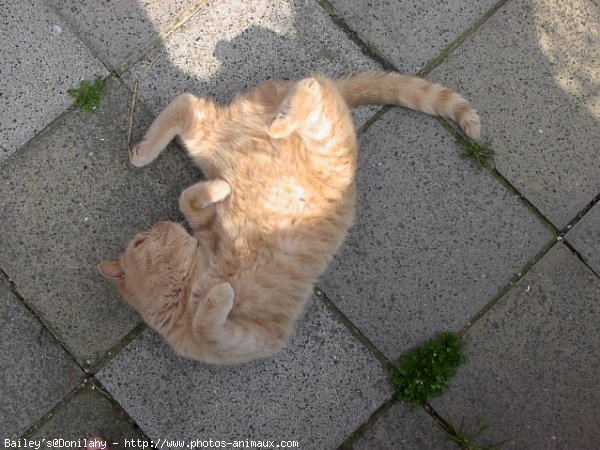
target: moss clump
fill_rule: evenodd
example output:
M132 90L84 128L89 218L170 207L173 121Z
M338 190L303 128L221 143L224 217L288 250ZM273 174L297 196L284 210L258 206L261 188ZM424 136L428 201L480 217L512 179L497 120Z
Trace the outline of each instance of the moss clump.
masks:
M81 81L78 89L68 89L67 92L75 101L75 105L86 111L93 111L100 103L103 84L103 80L101 77L97 77L92 84L86 80Z
M401 356L398 366L392 369L392 383L396 387L398 398L405 402L412 403L415 408L424 404L432 398L443 394L448 388L448 382L455 373L457 367L466 361L463 351L464 343L454 333L448 332L439 333L436 338L426 342L422 345Z

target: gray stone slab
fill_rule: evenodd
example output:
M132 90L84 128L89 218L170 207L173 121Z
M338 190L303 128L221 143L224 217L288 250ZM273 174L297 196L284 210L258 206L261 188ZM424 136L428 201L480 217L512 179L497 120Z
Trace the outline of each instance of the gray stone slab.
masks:
M582 256L597 274L600 274L600 204L596 204L573 228L565 237Z
M101 382L160 449L157 439L247 440L298 440L300 448L335 448L389 397L392 392L387 373L376 359L329 313L318 299L313 298L290 343L280 354L268 360L232 367L210 366L178 357L159 336L147 330L98 373Z
M39 441L44 443L40 446L41 450L58 448L55 444L59 444L59 448L83 448L86 439L97 437L104 438L114 450L121 448L127 448L125 441L144 439L143 434L131 421L115 402L93 385L87 385L53 411L53 415L28 434L27 438L33 441Z
M0 360L4 362L0 367L0 435L3 439L16 439L55 405L65 395L77 385L83 377L83 373L72 359L58 343L10 290L4 281L0 280Z
M458 448L456 444L447 440L442 432L428 415L420 409L412 413L410 406L400 403L396 403L362 436L353 445L353 450L420 450L424 449L447 450L454 450Z
M477 417L493 425L482 436L481 444L488 444L508 439L515 440L501 448L532 449L597 449L600 438L600 431L597 425L600 420L600 392L598 388L598 374L600 370L600 348L597 343L600 332L600 280L561 244L557 245L539 261L523 279L469 330L466 347L468 362L459 369L446 395L435 400L432 404L442 413L472 421Z
M519 0L509 2L454 52L430 77L464 92L481 114L483 138L490 139L497 154L496 165L502 174L561 230L600 192L600 160L597 155L600 138L600 46L600 10L587 0L562 1L558 0Z
M372 45L399 70L406 73L415 73L444 50L451 42L457 38L473 23L495 4L497 0L482 0L478 1L458 0L441 2L433 0L413 0L400 2L393 0L374 1L368 0L329 0L337 12L354 31L358 32L360 36Z
M7 272L30 305L47 321L82 364L92 365L138 323L139 317L123 303L115 291L97 272L95 266L102 260L115 259L135 233L148 227L158 219L182 219L176 212L178 195L185 186L193 182L196 172L182 152L170 150L147 169L136 170L129 164L126 146L126 133L129 105L129 91L117 82L110 80L105 88L102 106L93 113L75 111L61 116L49 129L16 155L3 169L0 187L2 229L0 233L0 267ZM150 121L148 117L138 112L136 116L136 135L140 135Z
M158 54L160 58L144 77L140 86L140 97L157 114L170 101L181 93L186 91L228 102L233 96L269 79L295 79L315 73L339 75L378 68L377 64L362 54L360 50L330 19L326 13L317 3L298 0L262 0L249 2L227 1L210 1L182 27L172 34L164 45L149 53L146 59L132 68L124 77L131 86L146 69L149 64ZM373 112L373 108L361 108L362 112L358 114L357 123L363 123Z
M54 13L42 2L31 0L18 1L0 0L1 15L0 22L0 103L0 162L10 155L72 104L72 98L67 95L67 89L78 86L80 79L93 79L97 76L106 76L108 72L75 37Z
M357 179L359 193L356 223L344 245L317 284L329 297L388 358L395 359L406 350L444 329L459 330L551 239L551 235L537 218L485 171L478 171L470 161L460 157L462 151L444 129L432 118L408 110L395 109L387 113L362 136Z
M204 3L197 0L163 0L159 2L147 0L123 0L108 2L100 2L93 0L49 0L62 15L67 18L89 44L101 60L114 70L120 72L130 63L131 59L140 58L149 44L160 39L178 23L188 17Z

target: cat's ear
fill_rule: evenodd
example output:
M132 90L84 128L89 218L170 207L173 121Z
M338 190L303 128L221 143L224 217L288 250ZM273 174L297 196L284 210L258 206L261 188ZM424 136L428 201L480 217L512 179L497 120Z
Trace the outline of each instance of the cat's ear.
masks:
M124 279L125 274L121 266L119 261L105 261L97 265L98 271L105 277L111 280L115 280L115 281Z

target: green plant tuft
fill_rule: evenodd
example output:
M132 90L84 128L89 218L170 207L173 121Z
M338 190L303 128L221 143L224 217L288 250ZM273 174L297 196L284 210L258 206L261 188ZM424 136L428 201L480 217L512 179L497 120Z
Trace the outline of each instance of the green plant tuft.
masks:
M464 417L459 428L456 427L448 422L447 424L449 429L442 428L437 422L436 426L446 433L447 439L452 441L458 444L459 448L463 450L498 450L511 441L511 439L509 439L493 444L485 446L481 446L474 443L475 439L487 430L491 425L486 423L480 424L475 432L467 433L464 429Z
M482 143L478 143L472 140L467 143L459 140L459 144L463 149L466 153L467 156L475 160L479 169L490 163L494 159L495 153L491 147L491 143L487 141Z
M432 398L443 394L448 388L448 382L455 372L457 367L466 361L463 351L464 343L454 333L448 332L438 333L436 338L426 342L422 345L401 356L398 366L392 369L392 383L396 388L398 398L405 402L412 403L413 407L421 406Z
M78 89L68 89L67 93L75 99L75 105L86 111L93 111L100 103L103 84L103 80L102 77L97 77L92 84L85 80L81 81Z

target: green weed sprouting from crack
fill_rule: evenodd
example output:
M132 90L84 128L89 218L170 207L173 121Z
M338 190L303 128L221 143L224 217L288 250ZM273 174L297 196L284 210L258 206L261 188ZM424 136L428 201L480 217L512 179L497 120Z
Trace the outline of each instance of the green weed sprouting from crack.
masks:
M98 107L100 103L104 80L98 75L92 84L86 80L81 81L78 89L68 89L66 93L75 99L75 105L86 111L91 111Z
M476 431L468 434L464 431L464 419L463 417L460 427L457 428L448 421L445 422L449 425L449 429L436 422L435 423L437 427L446 433L448 439L454 442L463 450L497 450L507 443L511 441L510 438L501 442L487 446L480 446L473 443L475 439L489 428L490 424L483 423L479 425Z
M457 141L459 145L466 153L465 157L473 158L477 164L477 167L481 169L491 162L494 158L495 154L493 150L489 141L478 143L474 141L469 140L468 142L464 139L458 139Z
M422 345L401 356L398 366L392 369L392 383L396 387L398 399L412 404L413 410L427 402L432 398L441 395L446 392L450 378L454 375L457 367L466 361L463 351L464 343L454 333L448 332L438 333L436 338L426 342Z
M490 141L477 142L457 130L445 119L437 115L436 119L455 139L457 143L465 152L465 157L475 160L478 169L481 169L487 166L490 166L495 155Z
M459 429L438 414L429 403L430 399L444 394L448 389L449 380L453 377L458 367L467 360L463 352L465 343L456 334L449 332L441 332L434 338L417 347L401 356L398 365L391 370L392 383L395 387L397 392L397 398L404 402L410 403L414 412L419 406L430 415L436 425L440 429L463 450L497 450L509 440L500 443L485 447L476 446L472 441L490 426L486 424L481 424L474 433L468 434L463 431L464 425L464 418Z

